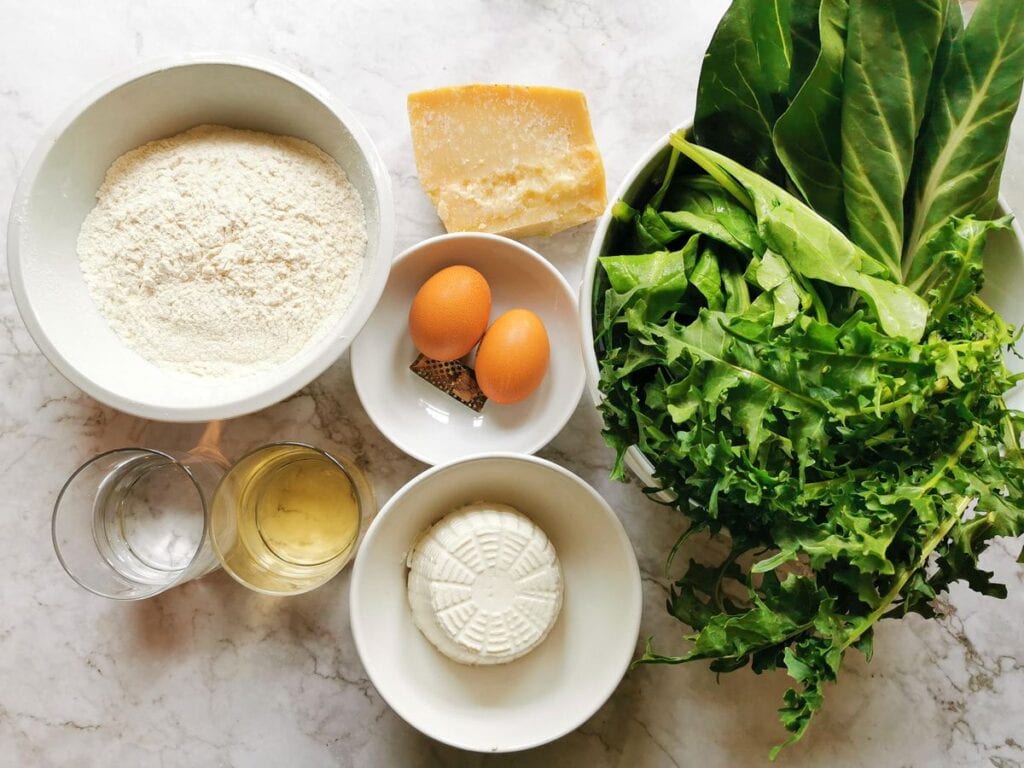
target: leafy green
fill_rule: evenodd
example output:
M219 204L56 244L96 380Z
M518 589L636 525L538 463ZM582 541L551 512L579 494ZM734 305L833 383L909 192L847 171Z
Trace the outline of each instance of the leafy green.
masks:
M818 57L821 45L820 40L819 19L821 0L792 0L790 29L793 53L791 62L788 94L791 98L797 94L810 74Z
M910 177L916 138L925 114L930 78L945 21L947 0L850 0L849 26L842 92L842 169L845 205L851 239L874 257L886 264L894 275L899 273L903 248L903 199Z
M1001 598L1007 592L978 561L993 539L1024 534L1024 415L1008 408L1004 397L1023 377L1008 373L1003 356L1018 336L981 298L985 239L1010 221L993 217L1009 127L1024 79L1024 4L1016 0L982 0L966 30L956 0L733 0L705 58L697 104L696 145L677 133L651 188L613 207L614 225L595 285L594 322L606 440L617 452L613 476L623 477L625 452L635 445L691 524L669 554L669 563L690 535L703 531L727 543L723 556L705 552L673 580L667 610L690 628L681 654L661 654L650 641L640 662L662 665L707 660L715 671L786 669L793 682L778 713L789 738L777 750L803 736L851 649L871 658L875 625L883 619L936 614L935 598L958 580L982 594Z
M683 184L672 187L664 202L663 218L670 226L686 231L703 233L724 244L739 250L755 251L761 248L755 223L750 213L734 200L728 192L717 184L709 184L689 179Z
M814 66L786 110L774 125L773 139L776 152L797 189L814 209L836 226L843 227L846 221L841 165L843 148L841 128L842 114L843 72L848 5L847 0L821 0L819 29L820 45Z
M725 14L709 46L698 86L698 99L694 125L695 136L704 145L729 151L742 162L762 174L778 176L778 162L772 149L772 128L783 107L788 87L793 50L790 32L791 0L735 0Z
M948 61L938 83L933 104L923 126L918 145L909 204L913 221L904 251L904 273L915 271L914 263L935 233L953 216L991 217L995 212L999 181L1008 142L1010 125L1019 103L1024 69L1024 4L1018 0L985 0L978 5L967 28L949 42ZM957 31L954 19L952 33Z
M736 188L737 198L749 205L757 220L758 233L765 244L777 254L783 254L792 269L805 277L856 290L872 307L883 329L892 335L918 340L924 331L928 305L916 294L898 283L875 276L879 271L877 264L824 218L784 190L726 157L689 143L682 134L676 133L671 138L672 146L692 159L719 181L728 178L725 188Z
M722 311L725 306L725 296L722 287L722 280L717 258L711 249L705 249L695 267L691 277L694 285L704 297L709 308L716 311Z
M621 298L613 304L615 313L622 312L638 301L644 301L647 319L658 319L677 304L689 282L687 274L687 261L692 261L698 239L692 238L681 251L662 251L631 257L603 257L601 262L616 296Z
M937 230L915 263L919 270L912 275L912 287L930 301L933 319L941 319L954 304L967 298L982 288L983 268L982 258L988 231L1009 228L1011 219L1007 217L992 221L980 221L970 216L964 219L954 217L948 220L942 229Z

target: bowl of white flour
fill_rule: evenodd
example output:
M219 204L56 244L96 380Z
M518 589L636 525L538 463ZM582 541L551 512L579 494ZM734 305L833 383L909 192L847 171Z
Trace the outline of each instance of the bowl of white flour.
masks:
M43 137L26 166L13 201L8 237L8 259L12 290L25 324L40 349L62 374L98 401L135 415L159 420L192 421L234 417L266 407L294 393L320 374L345 351L376 305L388 277L394 238L394 211L387 172L360 124L316 83L275 64L241 57L152 63L102 85L73 106Z

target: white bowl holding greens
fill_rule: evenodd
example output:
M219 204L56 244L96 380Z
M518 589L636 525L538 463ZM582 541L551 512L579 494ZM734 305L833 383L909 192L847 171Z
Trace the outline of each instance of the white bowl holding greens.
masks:
M871 638L881 619L911 612L932 617L935 597L957 580L986 595L1006 595L976 564L993 538L1021 535L1024 494L1019 440L1024 414L1005 403L1019 376L1006 368L1022 308L1015 282L1022 266L1020 235L999 212L998 183L1024 78L1024 5L1018 0L980 0L966 25L958 3L827 3L800 9L768 0L735 1L727 9L704 57L694 106L696 143L679 131L668 138L673 151L659 184L638 191L663 145L654 149L626 184L598 236L583 288L595 311L583 320L599 359L590 364L591 383L600 385L606 431L618 451L616 470L651 467L691 523L687 533L707 530L719 545L680 559L667 610L695 633L682 658L651 652L644 660L665 663L710 659L712 672L786 668L794 682L778 715L789 737L769 754L801 739L850 650L871 657ZM989 292L981 295L987 259Z
M613 223L612 207L617 200L632 204L647 189L651 181L667 161L670 154L669 138L673 130L650 146L628 173L616 191L608 208L598 222L583 272L578 303L580 325L588 392L595 406L599 406L604 398L599 388L600 372L598 359L594 344L593 312L596 286L601 256L610 255L611 227ZM1010 230L993 230L989 235L985 252L985 286L982 293L987 302L1015 327L1024 327L1024 231L1016 217ZM657 486L653 465L635 444L626 451L625 463L638 479L648 487ZM1024 391L1019 387L1005 399L1010 407L1024 407ZM1015 372L1024 371L1024 360L1013 355L1006 355L1007 368ZM1013 213L1004 198L1000 198L1000 215ZM686 124L675 130L689 131L691 126Z

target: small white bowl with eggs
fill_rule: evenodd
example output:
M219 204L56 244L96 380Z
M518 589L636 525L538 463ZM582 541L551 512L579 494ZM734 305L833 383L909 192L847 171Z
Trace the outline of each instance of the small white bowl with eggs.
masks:
M489 453L429 469L400 489L379 513L368 531L355 561L350 590L351 625L357 650L373 686L398 715L425 734L448 745L479 752L511 752L535 747L565 735L588 720L612 695L635 655L641 616L641 577L631 543L616 514L595 490L569 471L543 459L517 454ZM553 548L560 567L562 592L560 608L549 632L527 653L504 663L462 664L442 652L417 626L409 592L409 559L427 530L457 510L480 502L490 508L512 507L542 531ZM485 596L478 610L489 610Z
M384 436L410 456L429 464L441 464L483 452L508 451L531 454L542 448L560 432L574 412L584 391L585 375L574 291L556 268L535 250L508 238L486 233L454 233L430 238L406 250L395 259L381 301L352 346L352 370L356 391L368 415ZM444 268L463 265L479 272L490 287L489 331L508 310L525 309L539 317L546 331L550 353L547 368L536 390L514 405L487 401L479 413L419 377L409 369L419 354L409 332L410 307L423 284ZM514 353L507 360L513 366L518 362ZM464 359L473 366L475 352Z

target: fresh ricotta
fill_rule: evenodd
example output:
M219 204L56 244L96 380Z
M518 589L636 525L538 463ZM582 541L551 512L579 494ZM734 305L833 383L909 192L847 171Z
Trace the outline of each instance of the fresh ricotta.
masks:
M422 535L406 560L409 568L408 597L416 626L443 654L457 662L472 665L504 664L527 654L543 641L557 621L563 598L563 583L560 565L554 549L544 532L520 512L507 505L477 502L451 512Z

